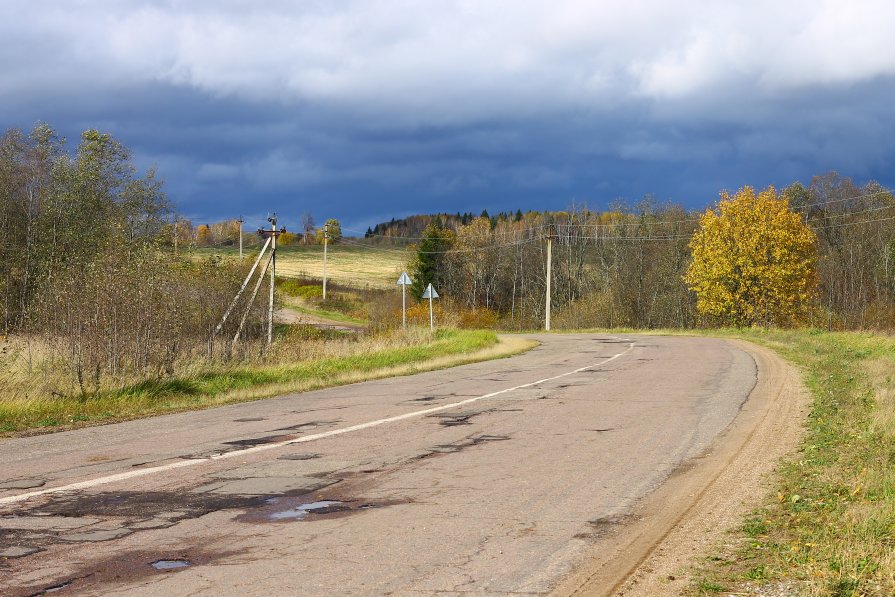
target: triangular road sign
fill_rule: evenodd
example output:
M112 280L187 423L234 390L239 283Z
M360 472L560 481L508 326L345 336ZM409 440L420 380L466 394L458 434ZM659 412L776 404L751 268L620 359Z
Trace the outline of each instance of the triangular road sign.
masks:
M411 280L406 272L403 272L397 282L397 285L408 285L412 284Z
M440 298L437 292L434 288L430 282L427 288L423 293L422 298L426 299L431 298Z

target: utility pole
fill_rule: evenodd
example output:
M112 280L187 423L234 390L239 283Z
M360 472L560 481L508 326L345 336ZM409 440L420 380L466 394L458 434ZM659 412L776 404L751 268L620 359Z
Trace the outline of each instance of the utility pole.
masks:
M269 301L268 324L267 342L268 346L272 343L273 323L275 286L275 280L277 233L276 225L278 220L275 212L268 220L271 224L271 238L272 248L270 266L270 282Z
M327 258L328 236L328 223L324 223L324 242L323 265L323 275L322 296L322 300L325 301L327 293L327 276L326 272Z
M271 252L269 264L270 270L270 280L269 299L268 318L267 341L268 346L272 343L275 288L276 275L275 270L277 237L286 232L285 226L277 231L277 214L275 213L267 218L271 226L270 230L259 229L258 234L263 237L267 237L271 245Z
M552 271L552 242L556 236L552 228L548 230L547 239L547 261L546 284L546 291L545 326L545 330L550 332L551 326L550 318L551 316L551 293Z
M239 253L240 261L244 260L243 259L243 227L244 219L241 214L237 221L239 224Z

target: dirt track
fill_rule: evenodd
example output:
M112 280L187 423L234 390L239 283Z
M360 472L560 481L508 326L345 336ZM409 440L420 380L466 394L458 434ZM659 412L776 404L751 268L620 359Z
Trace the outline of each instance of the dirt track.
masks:
M752 355L756 362L759 381L733 424L705 455L672 476L668 481L642 501L630 515L630 522L593 547L593 556L554 590L553 595L649 597L679 594L693 582L690 573L697 557L709 555L713 546L723 542L727 533L741 523L744 515L759 503L768 490L768 481L780 459L796 449L803 435L803 424L810 405L810 396L797 369L768 349L738 340L737 345Z

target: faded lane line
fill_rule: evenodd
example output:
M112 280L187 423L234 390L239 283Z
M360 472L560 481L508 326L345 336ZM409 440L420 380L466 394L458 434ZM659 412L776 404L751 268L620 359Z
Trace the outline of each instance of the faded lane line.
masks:
M630 352L635 347L635 342L631 341L627 349L598 363L579 368L565 373L456 402L426 409L297 438L255 446L241 450L214 455L207 458L196 458L143 469L139 469L66 485L0 498L0 505L12 504L43 495L84 489L152 474L196 465L211 461L221 460L273 449L289 445L308 442L362 430L442 411L462 406L524 388L555 380L606 364Z

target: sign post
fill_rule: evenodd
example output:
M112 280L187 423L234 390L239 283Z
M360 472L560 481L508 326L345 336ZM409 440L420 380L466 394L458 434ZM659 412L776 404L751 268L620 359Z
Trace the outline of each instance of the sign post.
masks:
M434 331L433 301L434 298L439 298L438 294L430 282L423 294L422 298L429 298L430 324L430 331Z
M397 282L397 284L402 286L402 326L406 328L406 287L412 283L411 280L406 272L402 272L402 273Z

